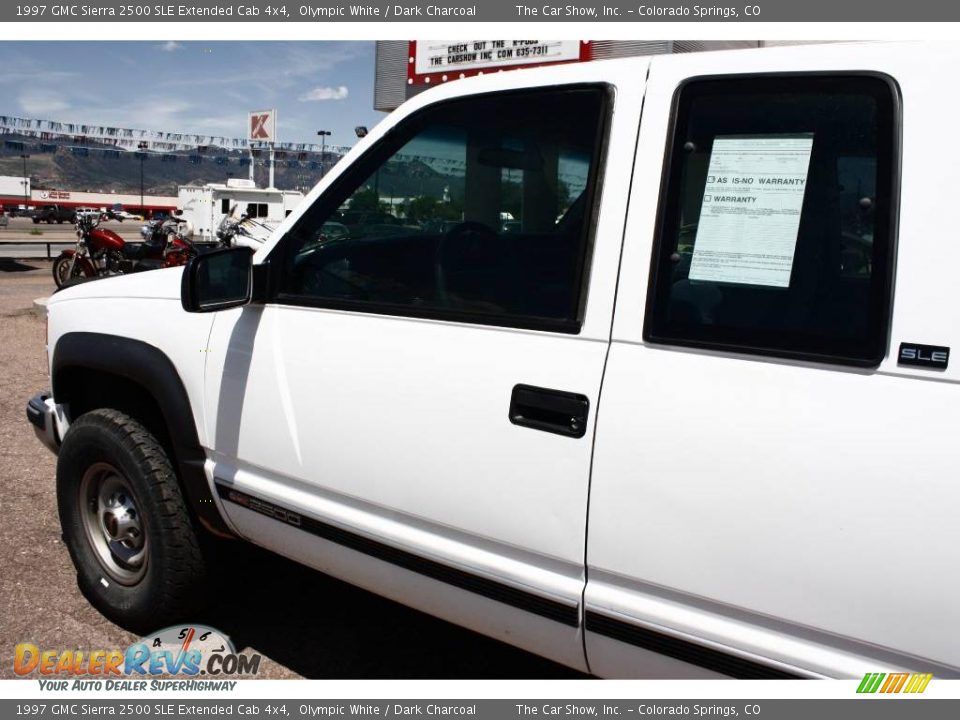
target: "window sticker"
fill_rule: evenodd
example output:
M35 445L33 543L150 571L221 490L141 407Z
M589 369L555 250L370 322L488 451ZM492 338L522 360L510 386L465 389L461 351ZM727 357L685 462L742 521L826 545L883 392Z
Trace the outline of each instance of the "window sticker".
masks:
M720 282L785 288L789 286L813 142L813 133L800 135L740 136L719 136L714 139L689 274L689 280Z

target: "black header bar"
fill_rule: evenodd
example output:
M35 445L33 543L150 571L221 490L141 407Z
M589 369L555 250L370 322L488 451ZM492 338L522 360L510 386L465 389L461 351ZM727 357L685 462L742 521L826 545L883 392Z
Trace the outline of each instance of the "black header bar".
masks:
M653 22L939 22L960 20L960 4L931 0L913 0L909 3L881 0L747 0L704 2L621 0L534 1L502 0L402 0L398 2L319 2L308 0L249 0L239 3L222 0L198 0L168 3L131 0L95 0L81 3L13 3L0 6L0 22L295 22L318 23L355 22L396 22L413 23L436 22L603 22L643 24Z

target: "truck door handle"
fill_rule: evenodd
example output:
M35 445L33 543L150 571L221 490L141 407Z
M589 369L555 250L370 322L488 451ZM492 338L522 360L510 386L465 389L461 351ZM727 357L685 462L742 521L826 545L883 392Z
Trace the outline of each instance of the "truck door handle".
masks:
M552 433L579 438L584 436L589 412L589 399L585 396L580 394L520 384L513 387L509 411L510 422L516 425Z

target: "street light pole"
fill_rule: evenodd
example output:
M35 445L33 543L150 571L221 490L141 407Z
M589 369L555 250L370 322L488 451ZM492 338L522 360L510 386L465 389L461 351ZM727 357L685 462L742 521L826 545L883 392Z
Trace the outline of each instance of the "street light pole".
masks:
M380 197L379 192L379 175L380 167L379 164L375 172L374 185L374 190L376 195L378 206L379 206ZM367 126L357 126L355 129L355 134L358 139L361 139L367 136L369 132Z
M141 201L140 212L145 218L146 214L144 204L144 170L145 152L148 147L148 143L144 141L139 142L137 147L139 152L140 166L140 193Z
M321 143L322 147L321 152L321 178L325 176L326 168L326 155L325 148L326 138L332 134L330 131L322 130L318 130L317 135L321 137Z
M27 160L31 155L23 153L20 156L23 162L23 178L24 200L24 205L25 211L29 206L29 179L27 173Z

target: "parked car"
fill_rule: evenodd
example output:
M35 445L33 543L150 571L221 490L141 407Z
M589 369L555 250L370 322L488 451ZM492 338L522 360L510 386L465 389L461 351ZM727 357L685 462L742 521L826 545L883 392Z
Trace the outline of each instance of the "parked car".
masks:
M143 631L189 616L207 566L200 539L206 533L240 538L444 619L600 676L858 678L879 668L960 677L960 529L956 429L960 420L960 363L949 364L950 348L960 344L960 246L943 225L955 194L956 152L943 140L944 120L960 112L960 101L941 81L960 65L958 45L870 43L656 56L501 73L444 84L414 97L357 144L255 253L242 247L199 255L187 267L91 283L56 293L47 305L51 391L30 399L27 412L42 440L58 453L57 492L63 535L85 596L116 623ZM415 196L421 217L462 221L384 225L380 212L347 211L354 192L389 194L386 185L422 187L427 175L445 196ZM339 238L323 231L330 220L349 226ZM504 211L520 225L501 228Z
M76 216L76 209L57 205L47 205L37 209L32 218L33 222L37 224L44 222L51 224L55 222L59 224L66 222L75 222Z

